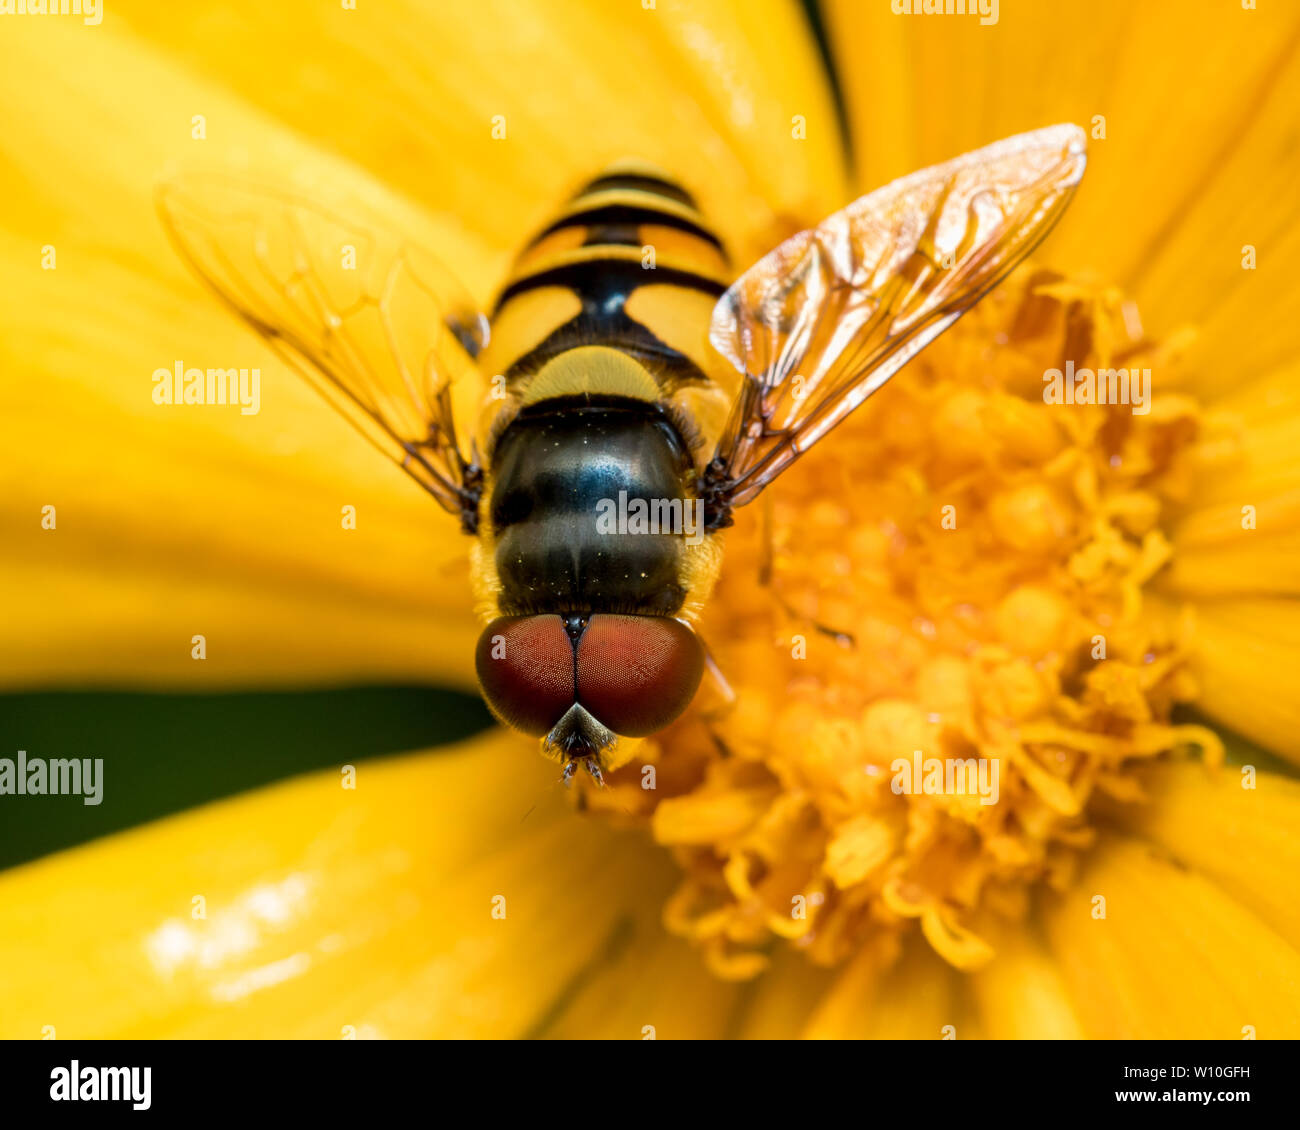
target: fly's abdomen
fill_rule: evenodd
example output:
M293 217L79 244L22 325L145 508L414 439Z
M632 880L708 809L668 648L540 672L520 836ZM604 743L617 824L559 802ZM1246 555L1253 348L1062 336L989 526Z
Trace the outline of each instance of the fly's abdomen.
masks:
M687 595L681 582L683 549L681 530L638 531L617 520L641 500L647 507L677 502L679 508L692 505L693 468L679 436L655 404L632 400L557 397L524 408L499 438L493 457L493 483L488 505L503 615L591 613L605 611L664 616L675 614Z
M730 282L730 268L722 244L710 229L689 194L661 173L637 165L619 165L591 181L523 251L498 300L492 318L492 345L482 361L487 373L505 375L508 385L516 390L550 360L571 347L603 344L623 351L648 367L669 395L683 383L704 382L707 327L714 304Z

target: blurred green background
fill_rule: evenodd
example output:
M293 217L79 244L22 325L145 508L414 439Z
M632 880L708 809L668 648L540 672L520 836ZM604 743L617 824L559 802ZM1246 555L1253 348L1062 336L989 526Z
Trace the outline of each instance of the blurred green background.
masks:
M367 687L287 692L212 695L48 692L0 696L0 757L14 759L19 749L32 758L103 758L104 800L96 807L71 796L6 797L0 804L0 869L127 827L303 772L463 739L493 723L479 698L426 687Z

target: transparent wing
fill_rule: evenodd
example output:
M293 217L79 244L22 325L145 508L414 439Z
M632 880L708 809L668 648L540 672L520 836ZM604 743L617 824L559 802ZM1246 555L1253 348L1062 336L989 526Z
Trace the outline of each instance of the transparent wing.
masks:
M451 383L464 378L478 379L472 360L486 343L487 323L458 285L429 254L392 231L358 202L314 203L289 192L244 182L227 174L188 174L165 181L157 191L158 210L176 247L200 277L380 450L391 457L472 532L482 480L475 453L461 450L452 416Z
M724 509L748 502L1008 274L1039 243L1065 209L1085 169L1085 136L1077 126L1058 125L1010 138L940 165L909 175L863 197L814 228L792 237L749 269L719 300L713 315L709 340L745 376L706 480Z

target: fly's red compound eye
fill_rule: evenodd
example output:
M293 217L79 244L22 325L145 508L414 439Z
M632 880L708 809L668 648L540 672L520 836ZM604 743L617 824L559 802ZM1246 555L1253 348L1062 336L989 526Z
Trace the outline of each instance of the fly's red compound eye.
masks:
M575 701L574 658L572 646L560 615L499 618L489 624L480 637L476 651L477 675L488 705L504 723L522 732L539 736L547 733Z
M704 651L693 631L676 620L657 617L593 614L577 645L578 700L594 717L617 734L633 737L652 735L677 718L692 700L704 671Z

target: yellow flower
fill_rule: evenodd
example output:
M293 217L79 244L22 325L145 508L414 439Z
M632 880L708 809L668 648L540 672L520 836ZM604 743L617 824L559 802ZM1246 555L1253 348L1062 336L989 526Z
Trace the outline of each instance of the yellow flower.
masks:
M1090 172L1066 220L1029 267L968 316L738 521L704 630L737 695L733 708L708 696L575 813L530 742L499 733L438 753L362 765L352 791L333 772L307 777L74 850L0 875L0 1036L488 1036L750 1036L1233 1037L1300 1035L1300 787L1282 761L1247 775L1223 756L1241 744L1183 715L1185 703L1290 762L1300 761L1300 710L1289 669L1300 643L1300 417L1293 197L1300 13L1084 2L1018 9L993 26L837 0L826 11L858 164L848 175L822 67L799 9L776 0L608 5L234 5L215 13L121 0L98 29L49 17L7 27L0 90L12 114L0 142L6 177L0 259L11 297L0 310L6 477L0 675L9 684L244 685L402 676L471 687L472 621L461 536L198 288L167 248L151 208L152 183L172 161L256 159L380 196L486 303L510 255L577 179L629 153L682 173L743 261L889 178L1038 124L1073 119L1091 132ZM259 415L172 412L149 401L149 373L188 358L232 358L268 373ZM1151 368L1151 411L1044 404L1043 371L1068 359ZM984 760L999 801L890 787L914 751ZM357 506L358 530L340 536L340 506ZM190 662L192 635L208 639L208 661Z

